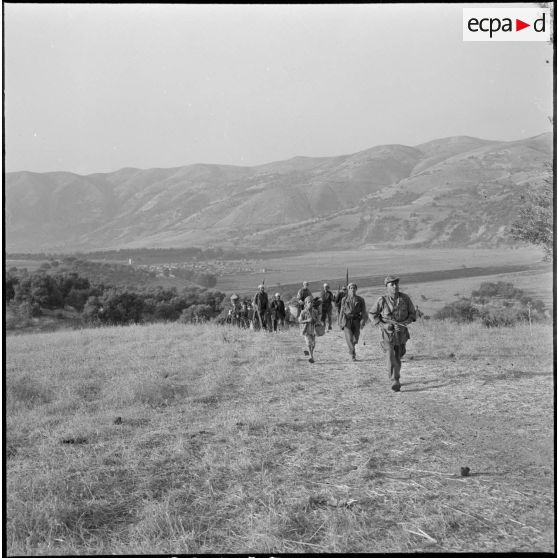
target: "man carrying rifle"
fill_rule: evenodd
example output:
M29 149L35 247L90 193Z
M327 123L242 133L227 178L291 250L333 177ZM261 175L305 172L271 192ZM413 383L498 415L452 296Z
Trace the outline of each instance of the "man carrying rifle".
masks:
M255 295L252 302L254 310L254 316L253 321L255 322L254 326L259 326L261 329L268 330L268 323L267 323L269 311L269 302L267 293L265 292L265 288L263 284L258 285L258 291Z
M360 335L360 331L365 325L368 320L365 301L364 299L356 294L357 286L355 283L349 283L347 296L343 297L339 318L339 324L342 330L344 330L345 338L352 360L356 361L356 352L355 347L359 340Z
M400 392L400 381L401 358L406 352L406 343L410 338L407 325L417 320L415 308L409 296L399 291L399 277L388 275L385 279L386 295L379 297L369 312L370 317L375 325L381 328L381 345L387 356L387 368L393 391Z
M337 312L337 317L338 323L340 326L340 322L341 308L343 300L347 294L347 288L348 287L344 286L340 288L339 288L333 299L336 306Z

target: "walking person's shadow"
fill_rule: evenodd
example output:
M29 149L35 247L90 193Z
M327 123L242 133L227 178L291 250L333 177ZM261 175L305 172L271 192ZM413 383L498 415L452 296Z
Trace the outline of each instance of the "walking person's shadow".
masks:
M452 382L448 381L434 385L423 385L426 384L431 384L439 380L427 380L425 381L421 381L409 382L401 383L401 391L410 392L418 392L427 391L431 390L436 389L450 385ZM424 386L420 387L408 389L406 386L413 385L417 384Z

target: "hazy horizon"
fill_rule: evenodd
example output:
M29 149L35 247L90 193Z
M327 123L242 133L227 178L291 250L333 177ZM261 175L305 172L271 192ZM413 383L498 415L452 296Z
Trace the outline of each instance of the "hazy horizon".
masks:
M496 141L517 141L552 131L553 95L552 45L533 42L475 43L462 40L462 8L476 4L187 5L6 4L4 16L5 94L5 172L71 172L82 175L113 172L123 168L169 168L200 164L230 165L249 167L299 157L330 157L359 152L376 146L396 144L414 146L444 137L467 136Z
M66 172L84 176L91 174L108 174L122 170L127 168L131 168L141 170L150 170L155 168L166 169L177 168L196 165L207 165L226 166L243 167L248 168L266 165L300 157L303 158L318 158L341 157L345 155L351 155L354 153L334 153L336 154L313 156L295 155L287 159L279 159L255 164L251 165L247 164L242 165L238 164L218 163L209 161L188 163L184 165L174 165L166 167L145 167L133 166L121 167L107 171L99 172L95 171L90 173L78 173L61 169L50 171L29 171L25 169L10 171L6 171L6 173L28 172L40 174L62 172ZM510 140L493 140L489 138L475 138L481 140L498 142L499 141L520 141L548 133L552 131L547 131L533 136L528 136L524 138L518 138ZM370 146L361 151L378 147L396 145L405 145L403 144L392 143L390 144L381 144ZM446 138L431 138L433 139L412 146L406 145L404 147L415 147L433 141ZM460 137L458 136L447 136L450 137ZM464 137L473 137L471 136L461 136Z

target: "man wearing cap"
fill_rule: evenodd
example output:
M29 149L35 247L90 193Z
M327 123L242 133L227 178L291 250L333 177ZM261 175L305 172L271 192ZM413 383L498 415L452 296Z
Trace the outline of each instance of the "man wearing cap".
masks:
M339 318L339 325L344 330L346 342L353 361L357 360L355 347L358 342L361 328L363 328L368 319L365 302L364 299L356 294L357 288L357 284L349 283L347 296L343 297Z
M254 325L256 326L256 324L262 328L267 330L267 322L269 311L269 302L267 293L265 292L265 288L263 284L258 285L258 291L254 297L253 301L254 315L253 319L255 323Z
M381 345L387 356L386 362L389 376L394 391L400 391L400 380L401 358L406 352L406 343L410 338L407 325L417 320L415 308L409 296L399 291L399 277L389 274L384 280L386 294L378 298L370 311L370 316L374 324L381 329L382 338Z
M334 296L329 287L329 283L324 283L323 288L320 294L321 301L321 322L325 325L327 318L328 330L329 332L332 328L331 324L332 308Z
M286 311L283 299L281 301L281 295L277 292L274 297L270 305L271 319L274 333L275 331L276 333L278 324L283 326L286 314Z
M313 297L312 293L309 288L309 285L308 281L304 281L303 284L302 288L298 291L297 296L298 304L300 308L304 307L305 303L305 299L309 296Z

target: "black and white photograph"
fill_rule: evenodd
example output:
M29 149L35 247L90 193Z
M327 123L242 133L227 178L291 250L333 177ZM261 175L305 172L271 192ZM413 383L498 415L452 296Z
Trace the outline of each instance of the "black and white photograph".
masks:
M555 174L555 2L288 4L86 3L3 3L4 495L4 556L380 554L451 553L556 553Z

